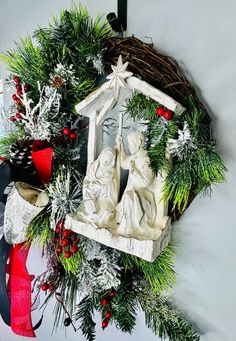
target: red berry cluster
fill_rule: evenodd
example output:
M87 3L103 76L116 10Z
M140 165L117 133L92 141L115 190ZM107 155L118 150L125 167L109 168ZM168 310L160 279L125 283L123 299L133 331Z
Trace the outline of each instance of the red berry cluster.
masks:
M64 127L62 130L62 135L63 133L64 137L69 138L71 142L75 141L75 140L77 136L77 132L76 130L72 130L68 127Z
M56 245L56 252L58 255L62 253L63 252L65 258L69 259L72 255L77 253L79 249L78 245L79 241L79 240L76 234L72 231L68 229L64 229L64 221L59 221L61 222L58 222L55 230L55 234L54 241Z
M54 292L55 291L55 287L54 283L52 283L44 282L41 287L41 290L46 292L48 289L50 292Z
M30 89L28 85L26 84L20 84L22 83L20 78L18 76L14 76L13 78L15 85L16 93L12 95L12 99L13 99L17 106L17 110L18 110L15 115L10 117L10 121L13 122L21 120L23 112L24 112L24 107L22 103L22 98L23 93L22 89L24 89L25 93L29 92Z
M173 118L173 112L170 110L166 110L162 107L158 107L156 110L156 115L160 117L160 116L165 118L165 119L169 121L170 120Z
M110 309L109 311L109 306L111 305L111 301L116 297L117 293L113 288L108 294L109 295L101 300L101 305L106 309L107 309L104 314L104 318L103 318L101 326L103 330L107 327L109 323L109 319L112 317L112 313Z

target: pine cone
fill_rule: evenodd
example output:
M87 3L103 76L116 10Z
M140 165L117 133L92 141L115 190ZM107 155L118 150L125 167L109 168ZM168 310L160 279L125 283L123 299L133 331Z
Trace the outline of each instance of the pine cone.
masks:
M55 87L53 88L58 89L62 87L64 83L64 82L63 78L59 75L57 75L57 74L53 76L52 81L52 87Z
M30 184L38 184L39 182L37 175L36 170L33 164L31 155L32 147L32 141L26 140L20 140L10 146L9 152L10 156L9 159L11 163L11 167L14 175L14 180L17 181L22 181L26 182Z

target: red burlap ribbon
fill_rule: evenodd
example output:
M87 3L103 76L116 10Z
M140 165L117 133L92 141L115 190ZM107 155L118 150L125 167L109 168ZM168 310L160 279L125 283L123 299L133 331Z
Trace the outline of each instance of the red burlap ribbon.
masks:
M31 277L28 272L26 267L26 263L30 246L27 246L23 243L14 246L10 257L10 273L9 286L11 306L11 329L15 334L27 337L34 337L36 336L33 329L31 317Z
M53 151L52 147L48 147L43 149L35 151L32 151L32 159L38 175L41 180L44 184L48 184L50 180L51 176L51 171L53 155Z

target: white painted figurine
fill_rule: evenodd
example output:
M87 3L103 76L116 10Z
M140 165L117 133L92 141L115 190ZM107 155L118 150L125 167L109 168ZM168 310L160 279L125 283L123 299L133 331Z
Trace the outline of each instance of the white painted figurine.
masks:
M78 213L83 221L93 223L98 227L104 227L113 226L115 223L115 210L118 200L119 188L119 184L117 170L115 166L116 162L116 151L111 148L105 148L100 154L98 158L89 166L87 172L83 185L83 201Z
M143 148L144 140L144 136L141 132L137 131L128 135L128 145L131 153L130 157L125 154L122 138L119 134L116 141L120 160L121 168L129 170L129 173L127 185L120 202L117 207L117 213L116 218L118 226L114 234L141 239L148 239L153 240L158 238L161 233L161 228L156 226L157 206L155 195L155 185L156 177L149 165L149 159L147 153Z

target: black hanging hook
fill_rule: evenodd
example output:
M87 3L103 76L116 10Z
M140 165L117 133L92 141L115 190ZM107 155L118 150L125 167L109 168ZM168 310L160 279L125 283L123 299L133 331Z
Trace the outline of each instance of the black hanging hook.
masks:
M112 12L107 15L107 19L113 31L119 33L123 34L124 30L125 32L127 28L127 0L118 0L117 5L117 11L118 15L117 15L113 12Z

